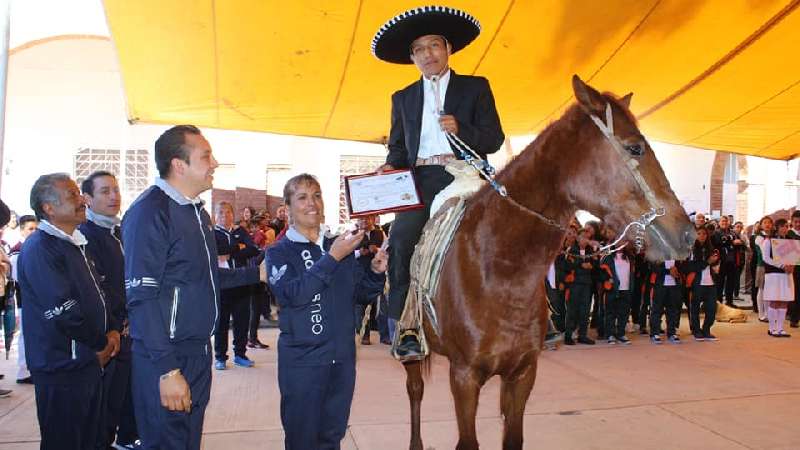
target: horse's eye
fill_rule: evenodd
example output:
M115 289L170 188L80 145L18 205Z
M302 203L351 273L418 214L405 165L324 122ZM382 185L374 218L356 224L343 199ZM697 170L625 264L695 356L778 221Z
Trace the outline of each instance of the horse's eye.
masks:
M638 157L643 155L644 153L644 147L640 144L633 144L629 145L625 145L624 148L633 156L634 156Z

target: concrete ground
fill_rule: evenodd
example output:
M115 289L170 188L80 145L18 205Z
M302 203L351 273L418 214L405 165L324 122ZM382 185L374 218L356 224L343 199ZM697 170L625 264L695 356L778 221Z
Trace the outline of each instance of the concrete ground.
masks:
M525 448L572 449L776 449L798 449L800 445L794 423L800 407L800 330L794 329L795 338L775 339L766 335L766 325L751 317L747 324L717 324L713 330L720 342L695 342L689 338L685 314L682 318L683 344L654 346L644 337L632 334L633 344L625 347L604 345L567 347L544 353L539 362L538 380L525 412ZM258 363L253 369L231 368L223 372L215 372L211 404L207 412L203 446L204 450L283 449L276 378L276 351L272 349L247 352ZM357 384L348 433L343 443L342 449L397 450L408 448L409 425L404 369L387 355L387 346L376 344L378 334L373 333L373 346L359 346ZM15 390L9 398L0 399L0 450L38 449L38 432L32 386L14 385L16 353L12 352L10 361L0 360L0 372L6 375L0 387ZM437 357L426 385L422 411L422 430L425 449L453 449L457 441L457 429L448 382L446 359ZM500 449L502 428L499 412L499 381L493 378L482 391L477 428L482 449ZM273 329L261 329L261 339L274 347L278 332Z

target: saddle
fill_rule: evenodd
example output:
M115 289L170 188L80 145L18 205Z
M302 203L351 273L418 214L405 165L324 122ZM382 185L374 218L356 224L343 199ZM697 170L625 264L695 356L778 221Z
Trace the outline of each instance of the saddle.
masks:
M428 320L434 333L440 337L439 325L435 307L435 295L437 291L443 262L464 214L469 198L482 187L485 183L478 173L463 161L456 160L448 163L444 168L454 176L454 181L436 196L431 206L431 216L424 228L411 260L410 269L410 284L403 312L397 329L414 329L418 330L421 349L425 356L429 354L429 348L422 326L423 320ZM400 360L394 350L397 346L399 339L398 332L393 341L393 355Z

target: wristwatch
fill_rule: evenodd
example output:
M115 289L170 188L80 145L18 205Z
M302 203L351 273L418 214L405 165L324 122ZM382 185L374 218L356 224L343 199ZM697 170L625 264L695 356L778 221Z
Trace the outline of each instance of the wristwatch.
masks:
M175 375L177 375L181 373L180 369L174 369L170 371L164 374L163 374L159 377L160 381L163 381Z

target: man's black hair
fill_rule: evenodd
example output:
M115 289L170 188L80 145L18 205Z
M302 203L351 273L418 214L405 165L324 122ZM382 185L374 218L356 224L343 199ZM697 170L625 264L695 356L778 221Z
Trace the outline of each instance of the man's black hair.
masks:
M201 131L195 126L191 125L178 125L167 130L155 141L155 161L159 175L162 179L166 179L170 173L171 161L176 158L181 160L189 164L189 150L185 145L186 142L185 135L189 134L202 135Z

